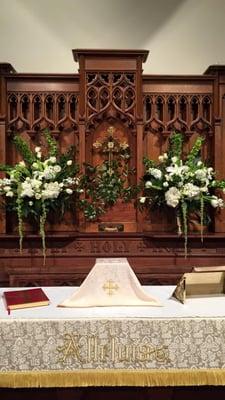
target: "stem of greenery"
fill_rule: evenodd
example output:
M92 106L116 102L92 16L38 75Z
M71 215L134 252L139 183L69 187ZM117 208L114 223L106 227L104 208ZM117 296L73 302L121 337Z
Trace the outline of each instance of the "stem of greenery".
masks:
M201 241L203 244L203 228L204 212L204 200L202 195L201 194L200 201L200 216L201 232Z
M185 258L187 258L187 244L188 240L187 235L187 204L183 201L181 205L182 213L183 224L184 240L184 246L185 254Z
M42 213L40 217L40 233L42 241L42 248L44 261L43 259L43 265L45 265L46 261L46 250L45 233L45 225L47 217L47 213L44 200L42 200Z
M47 129L46 128L43 132L44 135L49 148L49 156L57 156L58 152L58 148L56 140L52 137L50 131Z
M24 161L30 165L32 165L36 160L35 156L29 147L25 140L22 139L19 135L15 135L13 139L13 143L14 143L16 148L21 155L22 155Z
M182 152L183 137L181 133L175 133L170 137L169 146L168 157L170 158L174 156L175 156L179 159L181 158Z
M20 253L22 253L23 241L23 221L22 206L22 202L20 197L18 197L17 200L17 212L18 222L19 240L19 245Z

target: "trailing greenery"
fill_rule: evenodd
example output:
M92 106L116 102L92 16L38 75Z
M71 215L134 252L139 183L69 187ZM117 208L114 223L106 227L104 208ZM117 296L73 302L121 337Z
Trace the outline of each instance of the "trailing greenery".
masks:
M82 190L80 187L80 179L78 175L79 169L78 165L74 162L75 154L75 148L71 147L65 153L60 154L57 143L48 130L44 130L42 134L44 143L47 145L47 155L43 156L41 146L36 146L32 151L25 140L18 135L13 138L13 142L23 159L22 161L13 166L5 165L1 165L0 169L6 173L6 178L0 179L0 194L4 199L4 203L9 211L15 211L18 219L18 226L20 242L20 250L22 250L23 236L23 224L26 219L32 220L38 222L40 235L41 235L44 260L46 255L45 232L45 224L51 214L54 213L58 220L63 217L66 209L75 207Z
M215 172L212 167L208 167L201 159L201 151L204 140L202 137L198 137L189 153L184 158L182 150L184 138L182 133L176 132L170 137L169 143L168 152L159 156L157 162L145 157L143 161L144 162L145 172L142 178L142 195L139 199L139 204L140 208L150 210L156 208L168 208L174 209L177 223L178 233L183 232L185 240L185 257L187 253L188 222L191 214L199 215L199 222L201 226L201 240L203 240L203 225L209 217L209 208L211 207L215 209L224 207L224 200L214 193L214 189L222 189L225 193L225 180L219 180L215 179Z

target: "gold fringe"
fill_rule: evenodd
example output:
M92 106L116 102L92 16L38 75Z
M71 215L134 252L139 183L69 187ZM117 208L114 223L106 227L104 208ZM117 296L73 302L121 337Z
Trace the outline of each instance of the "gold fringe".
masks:
M212 386L225 385L225 369L206 369L198 370L194 369L152 370L108 370L88 370L66 371L40 371L0 372L0 387L11 388L59 387L76 387L99 386L140 386L144 387L171 386L197 386L208 385Z

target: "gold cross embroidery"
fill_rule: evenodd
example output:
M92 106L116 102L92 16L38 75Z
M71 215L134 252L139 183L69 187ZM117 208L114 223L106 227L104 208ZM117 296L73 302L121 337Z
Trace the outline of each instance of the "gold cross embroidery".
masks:
M104 288L102 289L108 292L106 293L110 296L114 294L115 294L115 293L119 288L119 286L114 282L115 281L109 280L106 282L105 283L102 288Z

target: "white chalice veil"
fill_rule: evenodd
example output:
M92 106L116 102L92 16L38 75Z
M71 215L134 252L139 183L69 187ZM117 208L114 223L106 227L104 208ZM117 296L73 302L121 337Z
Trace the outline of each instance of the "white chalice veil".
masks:
M146 293L145 292L132 269L126 258L97 258L94 266L82 284L70 298L59 304L62 307L94 307L117 306L161 306L161 303L155 298Z

